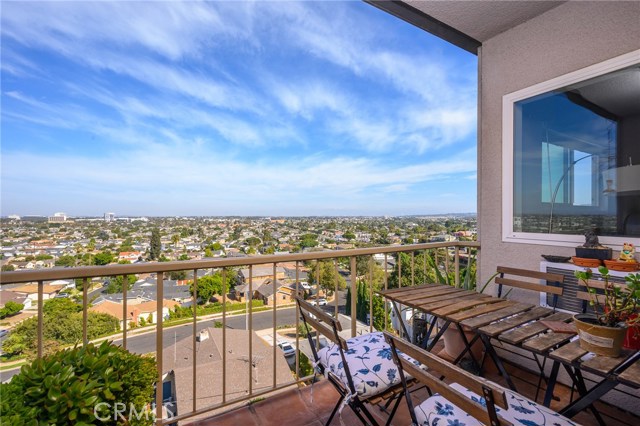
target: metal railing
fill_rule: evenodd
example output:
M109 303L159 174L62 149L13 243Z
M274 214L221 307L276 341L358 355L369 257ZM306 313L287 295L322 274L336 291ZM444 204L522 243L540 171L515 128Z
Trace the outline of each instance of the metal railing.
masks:
M192 328L192 383L193 403L190 412L181 412L177 416L163 419L163 386L157 386L156 397L156 425L166 425L259 397L308 380L310 377L300 377L300 352L299 315L295 315L296 334L295 339L295 376L288 382L278 383L277 376L278 353L276 336L278 320L277 283L277 264L295 262L295 293L300 294L300 273L302 262L316 262L332 260L335 271L335 296L333 314L338 316L338 265L340 259L348 259L350 282L350 336L355 337L357 328L357 278L356 258L369 255L368 272L362 277L368 282L369 316L369 331L373 330L373 255L384 254L384 273L383 288L387 290L390 273L388 269L388 257L402 253L410 253L410 271L403 271L402 261L397 261L397 282L402 284L402 274L410 274L410 285L422 284L415 281L416 272L415 253L424 252L423 277L427 272L427 254L433 251L436 266L440 264L445 271L454 273L455 284L459 286L460 250L479 250L480 244L476 242L445 242L395 246L391 246L333 251L326 251L238 258L222 258L192 261L160 262L133 264L5 272L0 275L0 284L10 284L36 282L38 295L37 306L37 357L43 357L44 297L44 281L67 279L82 279L82 343L88 344L88 290L90 278L119 276L123 277L122 326L122 347L126 349L128 333L127 276L133 274L156 274L157 318L155 343L158 383L162 383L164 374L163 361L164 344L163 335L163 285L165 273L175 271L192 271L194 284L191 302L193 307ZM272 282L273 287L272 326L272 379L270 385L257 388L253 386L253 320L255 315L252 302L247 304L248 358L248 385L245 395L235 398L227 398L227 320L229 316L226 303L229 290L229 269L235 267L245 267L249 269L248 284L249 294L253 296L253 266L273 265ZM222 271L222 362L221 401L198 409L197 333L198 272L207 269ZM320 268L318 264L315 279L318 290L320 289ZM385 303L385 328L387 327L388 307ZM450 261L454 270L450 271Z

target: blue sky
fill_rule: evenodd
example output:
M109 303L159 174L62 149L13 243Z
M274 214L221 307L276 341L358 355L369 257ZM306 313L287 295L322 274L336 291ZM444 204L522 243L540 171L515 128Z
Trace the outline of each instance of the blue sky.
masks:
M291 2L52 2L3 2L1 21L2 52L1 214L44 214L63 211L72 216L99 215L109 210L124 215L397 215L476 211L476 57L364 3L355 1Z

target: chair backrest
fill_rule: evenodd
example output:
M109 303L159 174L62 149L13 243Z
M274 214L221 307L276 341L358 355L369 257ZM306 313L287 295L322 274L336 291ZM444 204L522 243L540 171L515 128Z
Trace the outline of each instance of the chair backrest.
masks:
M413 424L417 424L413 403L407 386L405 373L409 373L413 378L424 384L431 390L438 393L450 402L460 408L483 424L494 426L508 426L512 424L498 416L496 412L496 406L508 409L507 397L504 389L497 385L480 377L471 374L452 364L447 362L423 349L384 331L385 338L391 347L391 352L403 385L406 399ZM484 398L486 407L446 384L441 378L446 378L452 382L456 382ZM398 350L402 352L427 367L426 371L397 354Z
M323 335L334 343L338 345L343 367L348 383L350 392L355 396L356 392L353 382L345 353L348 348L347 341L338 334L342 331L342 327L339 321L320 309L320 308L309 303L297 295L295 299L302 319L306 329L310 326L314 328L317 332ZM325 367L319 362L318 349L317 349L310 332L308 332L307 336L312 352L315 361L323 373Z
M562 296L563 292L564 275L560 274L543 272L530 270L498 266L497 271L498 275L495 279L495 283L498 284L498 297L502 297L503 286L545 293L553 295L553 308L555 309L559 296ZM540 279L552 285L544 285L539 283Z

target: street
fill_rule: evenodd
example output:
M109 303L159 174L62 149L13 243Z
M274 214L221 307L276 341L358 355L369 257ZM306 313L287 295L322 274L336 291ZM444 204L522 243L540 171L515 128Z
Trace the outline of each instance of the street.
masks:
M156 344L156 332L152 330L139 335L131 335L127 337L127 349L132 352L142 354L155 352ZM164 348L170 347L175 342L192 336L192 323L167 328L163 330ZM273 312L270 310L258 312L253 314L252 325L253 330L262 330L272 327L272 318ZM276 326L291 325L295 324L296 312L295 307L277 309ZM246 315L240 315L227 318L227 327L233 329L246 330ZM0 371L0 382L4 382L19 372L20 367L9 370ZM221 321L221 319L206 320L198 321L197 326L198 332L207 327L213 326L214 321ZM346 292L340 291L338 295L339 312L344 313ZM335 310L333 302L323 307L324 310L331 313ZM121 344L122 338L114 339L114 343Z
M132 335L127 337L127 349L132 352L141 354L155 352L156 346L156 335L155 331L150 331L143 334L137 335ZM171 346L175 342L192 336L192 323L190 323L164 329L163 335L165 348ZM253 313L252 326L254 330L268 329L272 327L272 318L273 312L271 310ZM295 324L295 307L277 310L276 326ZM227 318L227 328L246 330L246 315L241 315ZM20 367L13 369L0 372L0 382L4 382L19 372ZM197 328L198 332L207 327L213 326L214 322L222 319L198 321ZM122 338L114 339L114 343L121 344Z

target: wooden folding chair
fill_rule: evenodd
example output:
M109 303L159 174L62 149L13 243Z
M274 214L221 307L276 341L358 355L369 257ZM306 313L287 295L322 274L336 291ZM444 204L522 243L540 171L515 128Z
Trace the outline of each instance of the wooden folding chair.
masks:
M483 425L499 426L544 424L562 426L575 426L570 420L543 406L535 403L514 392L509 391L492 382L469 373L457 366L449 363L427 351L404 340L385 332L384 336L392 349L392 356L398 367L398 372L404 385L407 372L417 381L424 384L433 392L438 392L416 406L414 406L411 396L405 386L405 397L413 425L439 426L452 425L478 426ZM405 357L399 355L400 351L427 368L419 368L412 362L408 362ZM449 383L442 380L446 378Z
M396 373L396 368L391 357L391 349L380 332L369 333L346 340L338 334L342 329L340 322L317 307L312 305L297 296L296 301L303 322L309 331L308 325L334 343L321 349L317 348L310 331L307 336L312 352L316 369L333 384L340 396L326 424L329 425L337 412L347 404L363 424L377 425L378 423L366 407L365 403L378 404L385 400L389 401L385 408L395 399L395 403L385 424L390 424L403 396L403 388Z

